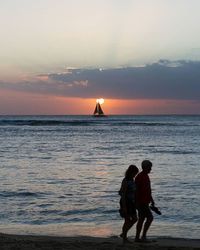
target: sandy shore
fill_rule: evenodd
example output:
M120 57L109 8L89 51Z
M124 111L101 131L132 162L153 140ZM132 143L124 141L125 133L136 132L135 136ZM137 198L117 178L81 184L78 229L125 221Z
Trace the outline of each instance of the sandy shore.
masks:
M155 242L149 243L139 243L123 244L121 239L117 237L104 238L92 237L86 237L82 236L78 237L63 237L41 236L32 236L16 235L0 234L0 250L33 250L37 249L48 250L76 250L80 249L85 250L117 250L124 249L122 250L134 249L139 250L146 249L151 250L155 249L166 250L179 250L186 249L184 250L200 249L200 239L194 239L168 238L154 238Z

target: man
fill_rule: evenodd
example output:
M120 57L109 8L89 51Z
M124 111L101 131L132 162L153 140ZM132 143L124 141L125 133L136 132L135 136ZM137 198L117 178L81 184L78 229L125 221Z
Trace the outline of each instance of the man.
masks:
M138 242L148 242L147 238L146 237L147 232L153 220L153 216L149 206L150 202L154 207L154 201L152 197L151 190L151 185L150 180L148 174L151 172L152 164L149 160L144 160L142 163L142 171L137 175L135 179L136 187L136 204L138 211L138 220L136 228L136 234L135 241ZM142 236L140 239L140 234L142 230Z

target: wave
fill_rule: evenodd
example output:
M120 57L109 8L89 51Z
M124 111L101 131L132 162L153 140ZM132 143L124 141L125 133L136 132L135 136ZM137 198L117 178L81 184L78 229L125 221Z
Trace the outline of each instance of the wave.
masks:
M124 126L179 126L183 124L175 123L170 123L154 122L133 122L129 121L131 122L117 122L113 124L118 126L122 125L121 126L123 125Z
M80 126L86 125L86 126L91 124L92 122L93 121L87 122L89 121L70 121L52 120L1 120L0 122L0 126L68 126Z
M13 119L15 120L0 120L0 126L83 126L102 125L100 124L110 126L110 125L115 126L198 126L194 124L189 124L173 122L172 123L168 122L146 122L128 121L124 121L106 120L78 120L71 121L67 120L36 120L32 119L26 120L21 119L17 120Z
M92 125L123 126L200 126L200 122L199 117L192 117L188 116L184 117L176 116L121 116L111 116L99 118L95 118L89 115L87 116L0 116L0 126L88 126Z
M38 197L46 195L47 195L50 193L38 192L37 193L33 192L26 191L22 192L8 191L3 191L1 192L0 193L0 197L6 197L4 198L15 197L23 197L21 198L28 197Z

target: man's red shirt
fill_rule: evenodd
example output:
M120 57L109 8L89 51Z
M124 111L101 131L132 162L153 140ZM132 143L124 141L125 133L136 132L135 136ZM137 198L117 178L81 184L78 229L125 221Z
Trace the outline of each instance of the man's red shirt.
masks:
M136 203L140 205L147 204L149 204L150 203L152 199L151 192L151 185L150 180L148 174L143 171L137 175L135 179L136 187Z

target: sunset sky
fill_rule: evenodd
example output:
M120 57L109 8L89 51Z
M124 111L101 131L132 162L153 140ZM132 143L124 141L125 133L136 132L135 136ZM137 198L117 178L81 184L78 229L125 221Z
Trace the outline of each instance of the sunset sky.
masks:
M96 98L105 98L103 108L106 113L113 114L200 114L200 13L200 0L103 0L99 1L93 0L1 0L0 5L0 115L11 114L91 114L94 109Z

